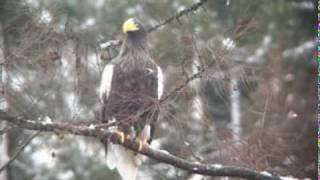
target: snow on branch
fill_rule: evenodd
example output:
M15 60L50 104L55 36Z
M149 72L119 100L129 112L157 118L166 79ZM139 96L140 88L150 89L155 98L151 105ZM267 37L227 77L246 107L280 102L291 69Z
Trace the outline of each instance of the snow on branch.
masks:
M152 148L146 145L142 150L143 151L138 152L139 145L135 142L127 140L121 145L138 153L143 154L150 158L154 159L160 162L171 165L194 174L198 174L215 177L221 176L234 177L238 177L255 180L281 180L280 177L271 175L270 173L260 172L248 168L233 166L226 166L218 164L201 164L198 162L191 162L173 155L164 150L160 150ZM63 123L45 122L25 119L24 117L15 117L8 115L5 111L0 111L0 119L24 129L47 132L51 132L61 134L70 134L93 137L110 139L114 143L119 143L119 137L114 133L106 130L102 128L99 128L94 125L76 125L68 123Z
M297 59L303 55L310 52L314 49L316 48L317 44L317 40L315 39L311 40L310 40L303 43L298 46L291 49L288 49L283 52L282 55L285 58L293 58Z

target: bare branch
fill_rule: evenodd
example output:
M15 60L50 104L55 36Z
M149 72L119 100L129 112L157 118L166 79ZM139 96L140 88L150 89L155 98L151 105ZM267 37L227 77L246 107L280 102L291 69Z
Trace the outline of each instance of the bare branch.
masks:
M144 146L141 152L138 151L139 145L135 142L127 140L121 145L138 153L143 154L160 162L168 164L195 174L200 174L210 176L219 176L238 177L255 180L280 180L280 177L269 175L271 174L257 172L257 171L242 167L232 166L226 166L218 164L201 164L198 162L191 162L178 157L171 154L166 151L154 149L148 146ZM28 120L21 117L13 117L2 111L0 111L0 119L4 120L8 122L16 125L22 128L39 131L43 131L59 133L72 134L86 136L96 137L100 138L104 137L111 140L114 143L119 143L119 137L114 133L101 128L96 128L94 125L90 126L76 125L64 123L55 123L41 122L33 120Z
M157 30L161 27L175 20L179 20L181 17L197 10L209 0L201 0L198 2L193 4L187 8L184 9L178 12L172 16L164 20L158 24L148 29L147 32L150 33ZM103 49L109 49L110 47L119 46L122 44L122 41L118 40L111 40L100 44L100 48Z
M160 23L149 29L148 28L148 32L152 32L165 25L169 23L170 23L175 20L179 20L179 18L190 13L195 11L200 7L205 4L208 0L200 0L200 1L191 5L191 6L180 11L174 15L164 20Z

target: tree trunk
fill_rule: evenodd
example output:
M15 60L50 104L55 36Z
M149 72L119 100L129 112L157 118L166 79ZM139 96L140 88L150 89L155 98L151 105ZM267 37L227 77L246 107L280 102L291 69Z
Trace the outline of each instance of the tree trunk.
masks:
M240 97L239 82L238 73L236 69L235 69L231 72L230 87L230 92L231 116L230 129L231 127L232 136L234 141L239 141L241 136L242 131L241 124L241 120L240 101Z
M14 64L13 62L16 60L15 49L19 48L20 39L24 36L24 31L31 19L28 9L23 5L21 0L2 0L0 3L0 16L1 30L2 30L0 35L2 40L1 49L2 49L1 66L0 75L1 73L1 96L5 103L1 105L1 109L8 111L10 104L7 100L8 96L7 92L9 80L5 73L10 69L9 64ZM19 145L19 142L24 135L23 131L20 129L15 129L7 132L4 137L0 144L1 152L0 164L5 163L16 150ZM0 175L0 180L20 180L25 179L26 173L20 168L14 166L14 162L7 167L7 169ZM16 159L22 162L24 161L21 155ZM4 154L6 156L1 156Z

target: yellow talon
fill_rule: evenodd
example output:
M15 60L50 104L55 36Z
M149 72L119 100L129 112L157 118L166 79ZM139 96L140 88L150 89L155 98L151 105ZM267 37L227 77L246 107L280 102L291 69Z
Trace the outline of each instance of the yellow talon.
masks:
M138 136L136 142L137 140L138 146L138 152L141 152L143 148L144 144L146 144L146 140L145 140L140 136Z
M143 147L143 141L142 143L140 140L139 145L138 151L141 152Z
M125 135L122 131L118 130L115 132L117 134L120 140L120 143L123 144L125 140Z
M126 137L127 140L130 140L130 136L129 133Z

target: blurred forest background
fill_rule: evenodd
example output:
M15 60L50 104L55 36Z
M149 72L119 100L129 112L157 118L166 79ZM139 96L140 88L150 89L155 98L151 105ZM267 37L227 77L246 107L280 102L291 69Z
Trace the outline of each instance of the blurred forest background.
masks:
M161 105L161 116L152 146L166 150L184 159L206 163L218 163L243 166L280 175L287 176L316 178L317 147L316 142L316 83L317 65L315 61L317 43L316 38L316 2L312 0L279 0L275 1L241 0L209 0L199 9L163 26L149 34L149 46L152 56L163 69L165 76L165 94L169 93L177 86L181 85L195 73L205 69L200 78L194 80ZM109 62L114 53L100 48L101 43L115 39L122 39L121 23L128 18L137 17L148 28L152 27L198 1L192 0L98 0L94 1L80 0L0 0L0 90L1 96L0 108L11 115L22 115L28 118L41 120L50 119L55 122L93 122L97 120L98 99L97 95L101 72L105 64ZM13 163L0 173L0 180L120 180L118 172L108 170L105 160L104 149L96 139L76 136L45 133L35 134L0 120L0 168L28 140L33 139ZM215 179L189 173L147 158L142 167L138 179L149 180L153 179L162 180L204 180Z

